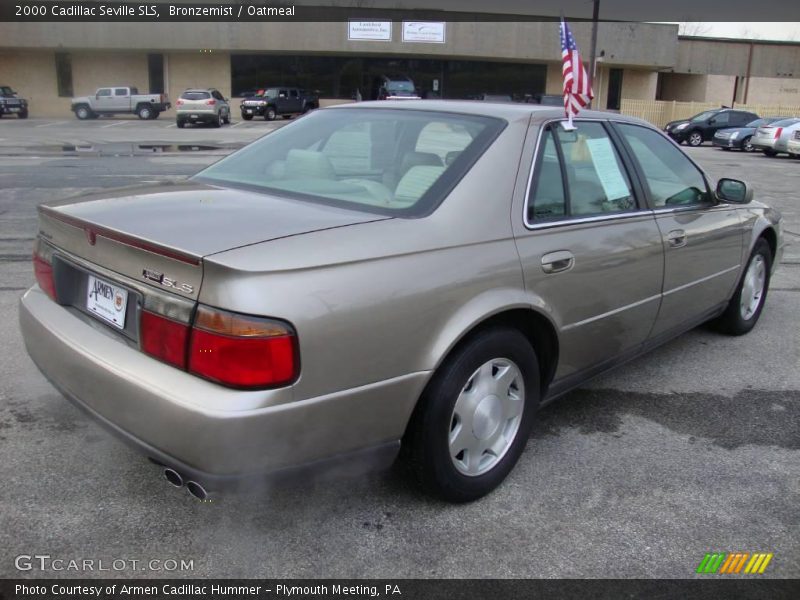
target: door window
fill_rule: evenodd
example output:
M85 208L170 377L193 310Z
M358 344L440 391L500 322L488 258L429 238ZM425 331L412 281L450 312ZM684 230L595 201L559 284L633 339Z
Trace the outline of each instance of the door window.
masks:
M705 179L700 170L673 144L656 131L641 126L618 123L618 127L628 144L645 177L645 181L655 208L690 205L699 205L711 202L711 196L708 190Z
M115 88L114 93L115 96L127 96L128 92L129 91L125 88Z
M293 90L295 89L291 90L290 91L290 96L292 99L296 99L298 98L298 94L297 90Z
M546 130L529 201L528 215L530 220L536 220L567 216L580 217L626 212L636 209L636 204L629 179L622 162L604 126L597 122L576 122L577 130L567 131L560 126L551 126Z
M723 112L718 114L714 118L714 125L719 126L728 125L730 118L730 112Z
M110 97L111 95L111 89L106 88L108 89L102 89L98 90L97 95L99 97Z

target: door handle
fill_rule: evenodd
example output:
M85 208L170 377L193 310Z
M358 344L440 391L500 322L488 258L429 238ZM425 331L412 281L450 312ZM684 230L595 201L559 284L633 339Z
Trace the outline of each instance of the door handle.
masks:
M541 262L542 270L546 273L550 274L554 273L563 272L569 270L574 266L575 260L574 255L570 252L565 250L548 253L541 257Z
M686 245L687 241L687 235L685 231L680 229L670 231L667 235L667 240L670 246L676 248L682 247Z

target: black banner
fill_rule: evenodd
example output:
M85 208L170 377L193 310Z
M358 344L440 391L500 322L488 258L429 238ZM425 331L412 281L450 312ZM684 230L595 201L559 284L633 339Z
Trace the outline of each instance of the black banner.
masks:
M565 17L571 20L587 20L592 18L592 0L498 0L491 2L472 0L333 0L322 6L315 5L314 0L174 0L128 1L108 0L1 0L0 5L0 22L252 22L285 21L314 22L378 19L398 20L403 19L449 21L541 21ZM781 0L728 0L698 2L694 0L671 0L667 2L651 0L600 0L600 20L619 21L720 21L777 22L800 21L800 2Z
M406 600L469 600L474 599L509 600L537 598L581 599L590 598L596 600L628 598L645 598L652 600L677 598L684 599L704 598L715 599L796 599L800 594L800 585L797 581L732 578L716 577L702 580L406 580L398 579L376 580L264 580L254 579L232 580L105 580L93 579L0 580L0 600L101 598L105 600L129 600L133 598L209 600L290 598L297 600L323 599L340 600L367 600L376 598Z

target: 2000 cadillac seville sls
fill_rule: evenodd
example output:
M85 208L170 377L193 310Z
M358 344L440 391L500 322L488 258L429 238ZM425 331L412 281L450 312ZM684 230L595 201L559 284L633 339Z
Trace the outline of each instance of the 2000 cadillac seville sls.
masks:
M311 113L220 161L184 183L124 190L41 207L34 262L37 284L20 300L21 327L30 357L61 392L166 468L172 483L190 482L194 492L286 470L387 465L402 450L424 488L450 501L469 501L488 493L506 477L525 449L538 407L602 372L710 319L725 333L741 335L754 327L764 306L770 277L782 250L780 214L753 199L744 182L724 178L715 185L672 141L644 122L614 114L587 112L567 131L561 109L526 105L433 101L381 102L335 107Z

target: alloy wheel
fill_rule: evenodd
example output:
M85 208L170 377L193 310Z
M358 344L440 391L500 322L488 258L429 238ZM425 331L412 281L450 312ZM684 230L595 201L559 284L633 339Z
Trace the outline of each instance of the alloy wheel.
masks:
M740 298L740 312L742 319L747 320L751 319L757 312L762 300L766 281L766 264L763 256L756 254L748 267L747 271L744 278Z

